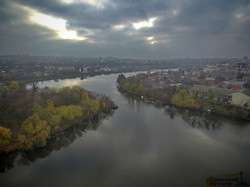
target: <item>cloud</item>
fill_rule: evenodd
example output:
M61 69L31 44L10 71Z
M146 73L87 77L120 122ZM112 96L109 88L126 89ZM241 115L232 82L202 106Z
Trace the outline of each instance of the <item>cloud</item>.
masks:
M50 16L37 12L33 12L31 16L30 15L30 19L33 23L41 25L53 30L57 33L59 39L60 38L64 39L81 40L85 40L88 38L78 36L77 32L73 30L68 30L66 27L66 20Z
M154 26L154 21L157 19L155 18L150 18L150 19L146 21L142 21L133 23L133 27L138 30L139 29L146 27L150 27L149 28Z
M33 0L4 0L0 2L0 35L1 43L5 44L0 46L0 54L10 53L14 54L19 53L43 54L52 53L59 55L96 56L110 56L144 58L201 57L241 57L249 54L250 44L246 41L250 41L250 0L241 0L237 1L233 0L188 0L102 0L98 1L82 0L45 0L41 1ZM47 19L46 23L42 21L43 19L38 20L39 16Z

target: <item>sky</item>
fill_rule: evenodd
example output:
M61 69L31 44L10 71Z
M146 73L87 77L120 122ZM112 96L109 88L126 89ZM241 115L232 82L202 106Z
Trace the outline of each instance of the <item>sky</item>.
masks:
M13 54L20 54L61 56L105 57L109 56L125 58L153 59L176 58L184 58L188 57L199 58L203 58L220 57L224 58L250 56L250 0L0 0L0 55Z

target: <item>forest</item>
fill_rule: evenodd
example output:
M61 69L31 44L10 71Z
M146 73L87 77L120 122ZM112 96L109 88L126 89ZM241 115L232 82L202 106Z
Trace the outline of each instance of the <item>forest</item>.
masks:
M57 132L67 128L77 122L89 119L98 114L109 111L116 108L115 104L107 97L103 95L88 91L78 86L69 87L65 87L58 89L46 87L40 88L35 84L33 84L31 89L26 89L25 85L23 85L17 82L11 82L9 85L0 86L0 152L9 152L17 150L30 150L35 147L41 147L45 146L48 138Z
M245 107L239 107L231 104L229 98L220 96L220 95L212 91L205 92L200 92L196 91L194 92L181 86L176 86L166 85L161 88L155 88L147 82L147 73L141 73L130 77L126 77L121 73L117 78L117 82L119 90L126 93L139 96L145 99L159 102L163 104L176 106L176 107L196 110L205 111L209 111L220 114L232 117L245 119L246 120L250 120L250 110Z

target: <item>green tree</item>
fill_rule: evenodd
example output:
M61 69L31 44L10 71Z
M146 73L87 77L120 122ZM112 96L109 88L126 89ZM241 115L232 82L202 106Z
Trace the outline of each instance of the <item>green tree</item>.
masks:
M50 133L50 125L49 127L46 121L44 121L40 120L38 115L36 114L34 114L31 116L23 122L22 127L22 131L27 138L31 141L32 141L34 145L39 147L42 146L46 145L46 140Z
M34 145L40 147L45 146L46 144L46 140L47 138L50 134L50 126L47 125L47 122L43 121L42 121L36 124L36 136L34 138Z
M39 116L36 114L34 114L31 116L22 123L22 132L26 135L31 136L35 134L43 128L47 126L47 122L45 121L40 120Z
M189 91L185 89L181 89L177 94L172 97L171 102L172 103L179 107L194 108L199 108L198 102L195 99L195 94L187 92Z
M90 110L93 114L94 113L98 111L100 106L100 102L96 99L92 99L90 101L89 99L88 105L90 106Z
M35 134L36 132L36 130L33 124L33 122L34 120L30 118L29 118L25 120L22 125L22 130L24 134L29 135L30 135L30 136ZM36 115L35 113L34 115Z
M88 104L89 100L90 100L89 97L88 92L84 92L82 93L81 104L83 105Z
M32 114L38 114L38 115L42 112L43 108L42 109L41 105L37 104L34 104L31 110L32 112Z
M47 99L47 108L51 114L56 114L56 108L54 106L54 102L53 101L49 99L48 101Z
M70 121L76 118L77 117L81 117L83 114L82 110L83 112L83 110L81 106L71 105L67 106L63 106L57 107L57 111L61 117L62 116L65 119Z
M50 117L48 121L49 123L54 129L58 129L59 127L59 125L61 121L61 116L59 115L52 115L51 118Z

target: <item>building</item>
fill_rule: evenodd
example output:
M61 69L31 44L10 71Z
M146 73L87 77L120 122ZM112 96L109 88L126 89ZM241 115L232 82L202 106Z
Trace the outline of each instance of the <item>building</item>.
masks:
M108 72L112 71L112 69L108 67L102 67L104 68L100 68L100 71Z
M47 70L55 70L57 68L54 66L44 66L44 69Z
M194 85L190 90L193 92L199 92L201 94L206 93L210 91L215 93L219 95L222 98L229 99L231 100L233 92L234 93L240 92L239 91L228 89L214 87L210 86L198 85Z
M237 71L231 70L215 70L209 73L207 73L206 80L216 80L220 79L229 80L236 80L237 78Z
M57 68L61 71L74 71L75 69L75 67L73 66L65 66Z
M246 107L250 109L250 89L246 89L241 92L237 92L232 94L232 100L231 104L236 105L242 107Z
M88 73L88 69L84 67L82 67L78 70L82 73Z

